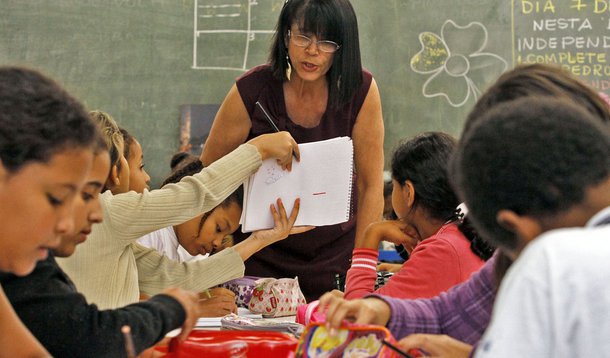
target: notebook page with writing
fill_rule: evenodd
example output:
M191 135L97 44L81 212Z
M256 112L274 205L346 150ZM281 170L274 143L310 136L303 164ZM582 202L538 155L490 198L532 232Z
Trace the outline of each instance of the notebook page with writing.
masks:
M350 137L338 137L329 140L299 144L301 158L300 162L293 161L292 172L284 171L273 159L265 160L257 172L248 179L244 186L244 202L241 220L243 233L264 229L268 229L274 226L273 220L269 207L278 198L282 199L288 216L292 210L294 201L297 197L301 197L301 205L295 226L304 225L325 226L344 222L349 219L351 194L353 162L353 145Z

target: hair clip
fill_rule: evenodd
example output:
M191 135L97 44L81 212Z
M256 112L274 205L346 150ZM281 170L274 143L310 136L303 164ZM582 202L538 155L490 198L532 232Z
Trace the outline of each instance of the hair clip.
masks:
M468 209L465 203L460 203L457 207L455 211L458 219L461 222L463 222L464 218L466 217L468 213Z

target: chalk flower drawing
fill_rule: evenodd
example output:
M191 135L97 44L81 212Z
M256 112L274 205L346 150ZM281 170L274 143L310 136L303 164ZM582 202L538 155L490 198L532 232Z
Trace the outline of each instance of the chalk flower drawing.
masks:
M487 30L484 25L478 22L472 22L465 26L459 26L453 20L448 20L442 26L440 36L431 32L420 32L419 39L423 49L411 58L410 65L414 72L424 75L431 75L424 84L422 90L423 95L428 98L439 96L445 97L452 107L462 107L472 95L475 100L481 95L480 87L496 79L509 66L501 56L483 51L487 47L488 35Z

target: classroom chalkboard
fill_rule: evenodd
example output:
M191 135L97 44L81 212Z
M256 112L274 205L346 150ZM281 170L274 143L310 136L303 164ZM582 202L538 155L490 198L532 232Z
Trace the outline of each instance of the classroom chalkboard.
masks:
M253 66L265 62L275 22L285 0L0 0L0 64L16 64L36 67L60 81L91 109L101 109L110 113L125 127L138 137L144 148L146 167L153 178L153 187L169 172L169 158L179 148L181 106L191 104L219 104L237 76ZM358 16L363 63L374 75L381 92L386 131L385 148L387 161L391 150L399 139L424 131L439 130L458 136L465 116L481 93L504 71L521 62L552 62L561 64L600 91L610 93L610 0L351 0Z

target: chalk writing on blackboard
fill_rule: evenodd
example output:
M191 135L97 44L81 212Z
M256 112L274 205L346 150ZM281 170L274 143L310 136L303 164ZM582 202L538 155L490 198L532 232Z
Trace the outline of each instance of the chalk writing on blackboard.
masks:
M513 17L512 28L514 48L514 63L554 63L577 76L597 90L610 93L610 0L550 1L519 0L513 2Z
M210 0L194 0L194 7L193 62L192 68L206 70L228 70L245 71L251 67L248 63L251 46L256 40L267 45L268 39L264 37L259 40L257 35L272 35L275 30L258 29L254 31L252 21L252 9L259 4L254 0L243 1L235 0L231 3L210 4ZM223 49L222 53L218 52L219 47Z
M410 65L412 70L419 74L429 76L422 88L423 97L429 98L441 96L453 107L463 107L472 97L475 101L481 95L481 86L487 84L480 80L488 78L496 78L509 67L507 61L500 56L489 52L485 52L488 42L488 33L486 28L481 22L472 22L465 26L460 26L452 20L446 20L441 28L440 35L432 32L423 32L419 34L419 39L422 49L411 58Z

